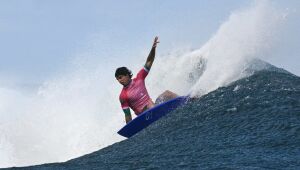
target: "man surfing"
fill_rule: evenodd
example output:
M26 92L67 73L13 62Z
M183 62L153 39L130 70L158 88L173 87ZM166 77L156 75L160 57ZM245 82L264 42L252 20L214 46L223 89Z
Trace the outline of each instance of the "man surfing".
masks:
M123 88L119 97L122 109L125 115L126 124L127 123L132 120L130 109L131 108L135 113L137 115L155 106L155 104L158 104L174 98L178 96L178 95L168 90L163 93L157 98L155 103L153 102L148 93L145 84L145 80L151 68L155 58L155 53L158 42L159 43L157 35L153 43L151 50L148 56L145 64L143 68L137 73L136 77L132 79L133 75L129 69L125 67L121 67L116 69L115 76L117 80L123 87Z

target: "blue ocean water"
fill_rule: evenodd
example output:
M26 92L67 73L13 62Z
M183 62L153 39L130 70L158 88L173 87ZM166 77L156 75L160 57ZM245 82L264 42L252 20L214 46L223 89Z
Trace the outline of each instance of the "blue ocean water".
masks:
M220 88L199 98L190 100L185 106L169 114L133 137L87 155L62 163L56 163L25 167L19 169L300 169L300 78L283 70L273 68L255 72L252 76L238 80L225 87Z

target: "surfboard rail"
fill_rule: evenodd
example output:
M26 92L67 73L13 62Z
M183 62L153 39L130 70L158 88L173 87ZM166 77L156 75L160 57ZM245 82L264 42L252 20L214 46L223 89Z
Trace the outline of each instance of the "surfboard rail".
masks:
M159 104L148 110L147 110L128 123L116 133L120 135L128 138L134 135L148 126L159 119L180 106L181 106L187 102L189 98L188 96L180 96L166 102Z

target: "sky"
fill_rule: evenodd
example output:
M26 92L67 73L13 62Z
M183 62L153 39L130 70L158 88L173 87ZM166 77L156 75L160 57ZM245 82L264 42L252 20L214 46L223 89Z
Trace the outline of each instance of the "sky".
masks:
M77 0L73 1L43 0L45 1L33 0L18 1L14 0L1 0L0 5L0 76L2 84L13 82L25 85L39 83L69 67L72 62L79 56L88 60L92 60L96 62L105 62L100 58L114 57L117 63L128 60L128 56L139 54L143 51L148 49L154 35L160 36L161 42L159 51L166 54L171 50L183 48L199 48L215 33L222 22L235 10L247 6L254 2L249 0L234 1L236 0L206 1L189 0L185 1L176 0L168 1L161 1L157 0L151 1L142 0L116 1ZM273 56L271 61L274 65L285 68L295 74L300 75L299 56L299 28L300 24L299 17L300 2L296 0L284 1L280 0L273 1L276 6L289 11L289 20L285 26L285 30L282 34L282 45L278 50L278 56Z

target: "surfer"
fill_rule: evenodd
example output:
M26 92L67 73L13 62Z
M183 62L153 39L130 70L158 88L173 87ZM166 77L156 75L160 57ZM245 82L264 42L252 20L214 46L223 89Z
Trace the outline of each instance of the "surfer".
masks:
M155 56L156 47L159 42L157 36L156 36L153 43L151 50L148 56L145 64L143 68L137 73L136 77L132 79L133 74L129 69L125 67L121 67L116 69L115 76L117 80L123 87L119 98L123 112L124 112L125 116L126 123L132 120L130 108L134 111L136 115L138 115L146 110L151 108L158 104L174 98L178 96L178 95L168 90L163 93L158 97L154 103L150 97L145 86L145 79L149 72L153 63Z

